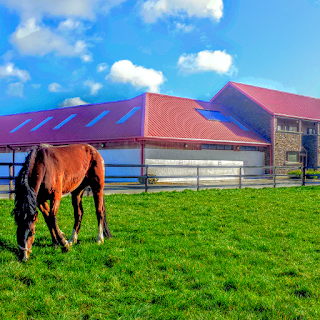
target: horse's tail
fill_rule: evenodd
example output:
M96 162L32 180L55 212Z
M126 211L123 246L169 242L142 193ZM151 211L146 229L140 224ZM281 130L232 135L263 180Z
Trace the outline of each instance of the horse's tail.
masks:
M20 224L21 222L28 223L32 221L32 217L36 214L37 210L37 196L35 190L29 186L29 182L28 180L30 172L34 167L36 155L37 155L38 147L34 147L29 153L19 173L15 180L15 207L11 214L14 216L16 224Z
M103 230L103 234L105 238L111 238L112 236L110 230L108 226L106 214L105 205L105 200L103 196L103 207L104 221Z

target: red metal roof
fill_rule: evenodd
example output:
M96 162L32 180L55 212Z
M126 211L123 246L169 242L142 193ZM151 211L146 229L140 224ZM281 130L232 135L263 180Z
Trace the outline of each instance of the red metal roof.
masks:
M265 145L269 145L270 143L243 123L242 124L249 130L245 130L233 122L209 121L195 109L214 110L218 111L225 116L232 116L228 110L214 103L174 97L158 94L147 93L129 100L81 106L4 116L0 116L0 126L1 130L0 141L0 146L26 146L41 143L57 144L83 142L102 142L110 140L131 139L147 140L151 139L177 141L197 141L204 143L217 143Z
M226 109L217 104L211 102L207 102L169 96L158 94L146 93L146 123L144 133L144 137L160 137L166 139L171 139L213 141L224 143L236 143L269 144L266 140L247 126L248 131L243 130L233 122L209 121L199 113L195 109L215 110L226 116L234 116Z
M95 141L104 141L107 139L117 139L137 137L141 137L141 124L143 104L143 95L142 95L129 100L65 108L4 116L0 116L0 126L1 130L0 141L0 145L30 145L40 143L60 143L81 142L86 141L90 142ZM136 107L140 107L128 120L122 123L115 123ZM91 126L86 126L103 114L106 114ZM25 123L22 127L18 127ZM62 124L69 119L65 124ZM103 111L109 111L108 113Z
M271 114L281 116L291 117L310 120L320 120L320 99L305 96L274 90L259 87L232 82L231 82L226 85L228 86L232 86L244 94L249 98L257 103ZM223 92L223 88L222 90L219 92Z

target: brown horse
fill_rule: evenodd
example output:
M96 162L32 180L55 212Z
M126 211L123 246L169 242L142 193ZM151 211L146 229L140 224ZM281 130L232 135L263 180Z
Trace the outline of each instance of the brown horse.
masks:
M19 257L24 261L28 261L30 254L32 245L34 241L35 229L35 225L38 220L37 206L42 213L49 229L52 239L54 245L61 245L64 251L68 251L70 246L76 243L83 215L82 198L86 187L90 186L92 190L95 204L98 223L98 233L97 240L98 244L103 243L105 237L111 237L106 218L104 199L103 192L104 187L105 171L104 161L98 151L90 145L84 144L64 146L53 146L42 144L32 148L16 180L16 190L15 207L12 213L14 215L17 226L17 239L19 250ZM66 240L65 236L58 227L56 218L62 195L71 192L75 220L72 234L69 241ZM47 201L51 201L49 206Z

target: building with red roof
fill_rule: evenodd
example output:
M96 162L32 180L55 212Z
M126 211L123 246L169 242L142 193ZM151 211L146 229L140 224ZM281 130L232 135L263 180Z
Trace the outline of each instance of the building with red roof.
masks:
M22 161L25 151L34 144L45 143L56 145L76 143L90 143L99 149L107 164L146 164L156 160L161 164L172 160L200 165L202 161L228 161L232 164L251 165L289 165L304 162L310 166L318 166L320 106L320 99L313 98L262 88L230 82L217 93L212 100L207 102L152 93L146 93L128 100L9 115L0 117L1 134L0 139L0 152L6 161L13 149L17 161Z
M303 164L309 167L316 167L320 166L319 157L319 133L320 111L320 99L289 93L252 86L230 82L217 93L211 101L226 108L240 119L245 120L248 125L270 142L271 146L269 154L265 157L270 159L270 164L277 166L299 164Z

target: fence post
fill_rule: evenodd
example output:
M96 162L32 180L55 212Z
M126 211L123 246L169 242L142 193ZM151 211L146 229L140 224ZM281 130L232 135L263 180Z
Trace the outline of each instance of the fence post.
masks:
M276 186L276 167L274 167L273 171L273 175L274 189Z
M306 168L307 167L303 166L302 171L303 172L302 177L302 186L305 186L306 180Z
M148 165L146 165L146 169L145 180L145 191L147 194L148 190Z
M9 184L9 199L13 200L14 198L14 186L13 182L14 176L13 169L13 165L11 162L9 165L9 181L10 179Z
M243 188L242 187L242 169L240 166L239 171L239 189Z
M198 164L197 169L197 191L199 191L199 180L200 168Z

